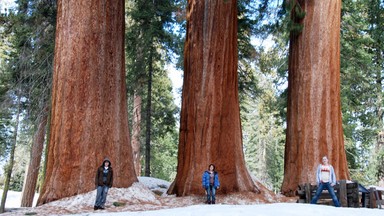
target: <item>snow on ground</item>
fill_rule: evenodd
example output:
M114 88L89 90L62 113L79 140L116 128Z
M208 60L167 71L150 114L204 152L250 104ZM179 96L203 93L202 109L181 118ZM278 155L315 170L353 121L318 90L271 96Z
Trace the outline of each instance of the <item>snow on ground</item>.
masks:
M7 196L6 202L5 204L5 208L16 208L20 207L21 203L21 196L22 196L21 192L12 191L8 191ZM40 195L36 193L34 197L33 204L35 206L37 201L38 195ZM3 194L3 190L0 190L0 194L2 195ZM0 199L1 201L1 197Z
M370 216L383 216L384 210L360 208L359 209L353 208L336 208L332 206L317 205L290 203L277 203L273 204L242 205L195 205L186 207L140 212L123 212L117 213L105 212L98 212L90 215L96 216L99 215L107 216L105 215L118 216L177 216L207 216L205 215L214 216L306 216L310 215L329 216L359 216L363 215ZM88 213L86 214L75 214L81 216L89 215Z
M203 204L205 196L198 196L178 197L167 195L165 193L170 184L169 182L159 179L144 177L140 177L138 183L134 183L130 188L111 188L109 191L105 210L93 210L94 201L96 196L96 190L83 194L58 200L38 207L28 208L20 208L20 197L21 193L9 191L6 206L6 212L2 215L68 215L83 216L88 215L137 216L135 215L149 216L153 215L160 216L173 216L171 215L196 216L206 215L229 216L262 216L273 215L296 216L318 215L331 216L345 215L352 216L368 215L371 216L384 216L384 210L361 208L336 208L332 206L303 204L299 204L295 203L295 199L290 199L263 192L258 195L250 192L227 195L217 195L217 205L209 205Z

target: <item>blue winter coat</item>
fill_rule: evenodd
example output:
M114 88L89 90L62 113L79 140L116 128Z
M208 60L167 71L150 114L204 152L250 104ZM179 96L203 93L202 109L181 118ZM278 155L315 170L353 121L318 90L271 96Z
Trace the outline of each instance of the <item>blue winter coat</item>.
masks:
M205 171L202 178L202 184L203 188L207 189L210 185L210 175L209 171ZM214 188L218 188L220 185L219 179L218 176L218 174L215 170L214 172Z

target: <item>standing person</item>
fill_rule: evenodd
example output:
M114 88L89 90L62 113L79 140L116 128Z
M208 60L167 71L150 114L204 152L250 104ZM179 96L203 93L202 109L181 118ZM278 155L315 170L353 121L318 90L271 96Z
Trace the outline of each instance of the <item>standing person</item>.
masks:
M335 194L333 187L336 183L336 176L333 167L329 163L328 159L325 155L322 159L322 164L319 165L317 169L316 175L316 179L318 187L318 188L315 195L311 201L311 204L316 204L320 195L324 189L327 189L332 198L333 202L336 207L340 207L339 201L338 200Z
M106 199L109 188L111 188L113 183L113 169L112 169L110 160L106 157L103 161L102 165L97 169L97 171L95 179L95 184L97 188L97 192L95 204L94 206L94 210L100 209L104 209L105 207Z
M216 200L215 196L216 194L216 190L219 189L220 185L219 181L218 174L215 170L215 168L214 164L210 164L208 168L209 169L205 171L202 178L202 185L203 187L206 191L207 196L207 200L206 203L209 204L215 204L215 200Z

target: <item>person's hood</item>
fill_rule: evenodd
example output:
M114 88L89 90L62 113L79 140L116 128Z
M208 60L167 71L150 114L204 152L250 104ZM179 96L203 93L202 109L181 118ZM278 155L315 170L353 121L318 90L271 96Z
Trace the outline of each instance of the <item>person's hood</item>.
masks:
M111 162L109 158L107 156L103 161L102 166L104 166L104 162L107 161L109 162L109 167L111 167Z

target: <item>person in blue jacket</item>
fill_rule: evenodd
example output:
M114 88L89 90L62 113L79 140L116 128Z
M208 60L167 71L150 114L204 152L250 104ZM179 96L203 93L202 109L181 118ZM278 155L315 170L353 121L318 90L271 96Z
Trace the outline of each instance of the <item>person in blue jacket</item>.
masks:
M333 186L337 185L336 184L336 176L333 167L329 164L328 159L325 155L322 159L322 164L319 165L317 169L316 175L316 179L318 187L318 188L315 195L311 201L311 204L316 204L318 200L319 197L324 189L328 190L336 207L340 207L340 204L335 194Z
M203 187L206 191L207 196L207 200L206 203L209 204L215 204L216 199L215 194L216 196L216 190L219 189L220 185L218 174L215 170L215 166L214 164L210 164L208 168L209 169L205 171L202 178L202 185Z

